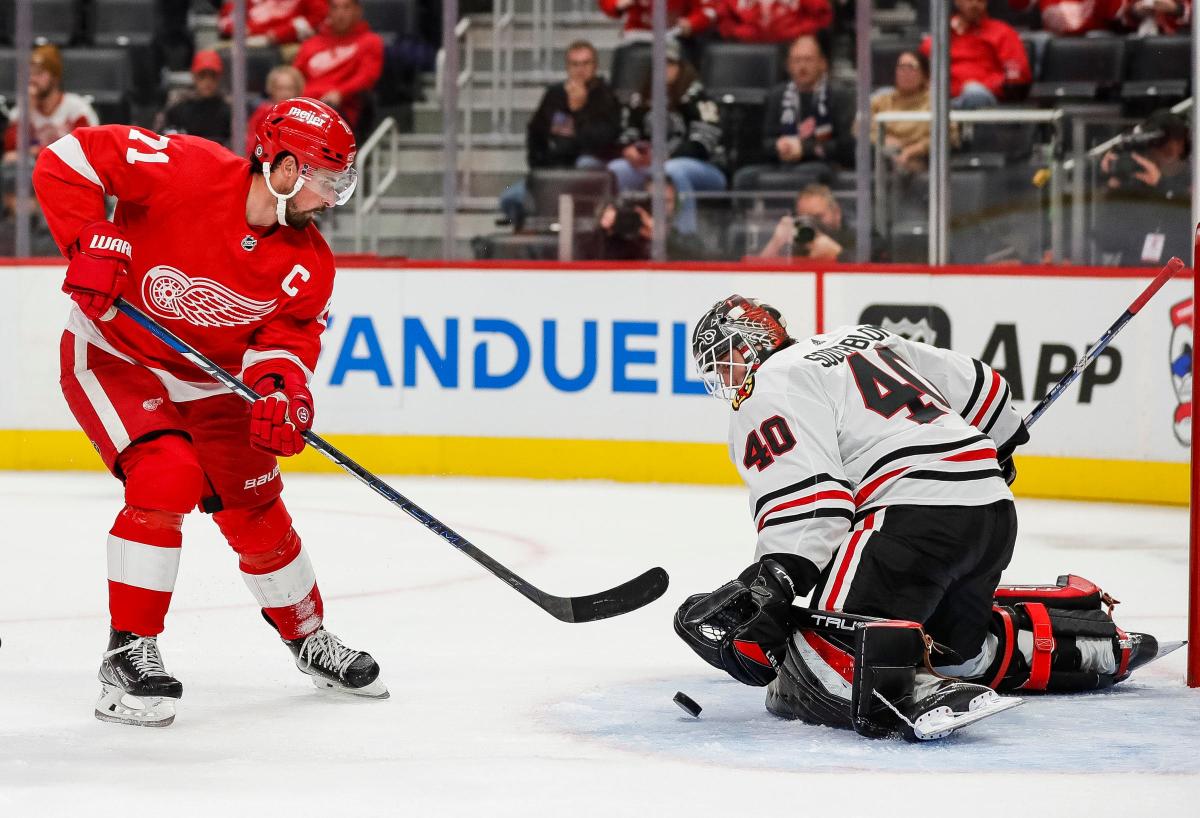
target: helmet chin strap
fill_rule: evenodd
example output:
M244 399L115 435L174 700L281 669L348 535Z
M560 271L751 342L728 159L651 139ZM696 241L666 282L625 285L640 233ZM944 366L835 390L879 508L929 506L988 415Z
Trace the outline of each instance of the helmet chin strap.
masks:
M296 184L288 194L281 194L273 188L270 179L270 163L262 162L262 174L268 190L277 199L276 214L278 223L282 226L287 226L286 215L286 202L293 197L303 188L305 180L302 176L298 177Z

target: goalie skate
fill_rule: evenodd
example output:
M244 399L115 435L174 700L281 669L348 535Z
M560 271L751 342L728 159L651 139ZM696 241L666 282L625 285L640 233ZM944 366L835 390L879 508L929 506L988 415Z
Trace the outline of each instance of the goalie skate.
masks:
M101 693L95 707L96 719L108 722L151 727L166 727L173 723L175 716L175 703L182 695L182 684L165 670L155 637L141 637L129 632L112 630L110 634L109 650L104 653L98 676L101 686Z
M876 696L893 710L904 726L901 731L907 740L919 742L944 738L957 730L1020 705L1024 701L1016 697L1001 697L990 688L963 682L947 682L942 679L935 678L930 681L931 693L908 708L897 709L876 692Z
M370 654L347 647L336 636L322 627L306 637L294 640L284 640L296 657L296 666L312 679L314 686L321 690L327 690L371 698L383 699L389 697L389 692L379 676L379 666Z

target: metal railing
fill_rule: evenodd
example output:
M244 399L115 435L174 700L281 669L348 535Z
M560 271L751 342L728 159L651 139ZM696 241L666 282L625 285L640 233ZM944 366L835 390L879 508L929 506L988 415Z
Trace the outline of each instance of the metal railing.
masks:
M514 99L513 95L515 7L515 0L495 0L493 7L491 78L492 82L491 121L493 133L512 134Z
M474 50L470 19L465 17L458 21L453 33L460 45L462 64L457 72L455 80L457 107L465 127L461 129L462 147L459 165L461 169L458 175L458 191L461 196L469 196L471 178L474 116L475 109L473 95L474 71ZM447 70L444 50L439 50L437 60L435 78L435 89L439 99L445 98ZM458 151L448 151L447 155L456 154Z
M555 45L555 34L554 30L556 13L554 0L532 0L531 17L532 57L532 68L543 81L553 75L553 52Z
M355 165L362 188L356 202L354 221L354 246L357 253L363 253L367 218L373 218L373 228L370 232L370 252L378 254L379 241L378 216L381 200L399 174L399 129L395 119L389 116L375 130L358 152ZM380 148L387 138L386 165Z

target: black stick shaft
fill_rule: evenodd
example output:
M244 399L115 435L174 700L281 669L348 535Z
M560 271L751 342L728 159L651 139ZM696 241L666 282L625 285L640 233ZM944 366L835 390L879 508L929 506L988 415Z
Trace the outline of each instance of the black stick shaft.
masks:
M1173 257L1133 303L1085 353L1076 363L1072 369L1061 378L1027 416L1024 421L1026 428L1031 427L1041 416L1103 351L1121 330L1140 310L1161 287L1185 265L1178 257Z

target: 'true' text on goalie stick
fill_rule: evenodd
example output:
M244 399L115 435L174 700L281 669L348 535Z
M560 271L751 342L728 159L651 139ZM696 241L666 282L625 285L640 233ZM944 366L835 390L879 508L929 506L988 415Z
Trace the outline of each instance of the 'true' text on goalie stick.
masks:
M1161 288L1166 282L1184 267L1184 263L1177 257L1172 257L1156 277L1127 309L1108 329L1095 344L1090 347L1069 372L1060 379L1024 420L1026 428L1031 427L1046 410L1102 352L1119 332Z
M492 573L551 615L564 622L585 622L617 616L637 609L661 597L668 585L668 575L662 567L656 567L610 590L586 596L560 597L545 593L501 564L309 429L302 434L306 442L323 455ZM118 310L147 330L189 361L248 402L254 402L260 397L249 387L122 297L114 302Z

